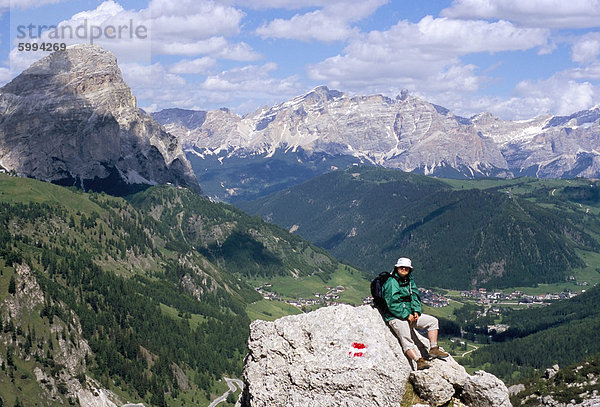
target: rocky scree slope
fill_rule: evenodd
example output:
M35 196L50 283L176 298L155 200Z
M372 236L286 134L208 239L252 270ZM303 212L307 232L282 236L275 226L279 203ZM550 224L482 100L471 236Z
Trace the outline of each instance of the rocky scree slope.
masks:
M584 362L574 364L565 368L560 368L558 364L546 369L543 375L532 379L523 384L513 385L509 389L514 405L565 407L591 407L600 405L600 357L587 358Z
M127 193L132 185L148 185L170 183L189 187L200 193L198 183L176 137L168 133L150 117L137 108L135 97L123 80L115 56L98 46L77 45L53 53L39 60L0 90L0 165L21 175L64 185L75 185L85 189L102 190L112 193Z
M510 407L507 387L494 376L482 371L470 375L450 357L445 360L433 360L431 368L425 371L413 371L410 362L403 354L400 344L376 310L370 306L351 307L347 304L323 308L306 314L283 317L273 322L255 321L250 325L249 350L244 370L245 389L242 399L242 406L335 406L360 407L400 405L409 382L420 398L432 406L441 406L453 400L460 401L468 406ZM427 339L419 335L422 354L426 354L428 343Z

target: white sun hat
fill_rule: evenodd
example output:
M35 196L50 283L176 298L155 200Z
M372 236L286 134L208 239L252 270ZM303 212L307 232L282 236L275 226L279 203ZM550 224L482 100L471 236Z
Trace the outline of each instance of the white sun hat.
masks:
M411 269L412 269L412 263L410 259L408 258L402 257L398 259L395 265L395 267L407 267Z

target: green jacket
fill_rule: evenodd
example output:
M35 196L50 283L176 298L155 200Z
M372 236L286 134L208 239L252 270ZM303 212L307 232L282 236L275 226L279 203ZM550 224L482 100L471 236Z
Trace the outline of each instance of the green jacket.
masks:
M403 282L398 275L394 272L390 278L388 278L382 288L383 296L388 306L389 311L385 311L384 318L387 322L392 319L399 319L406 320L410 314L416 312L420 315L422 312L421 301L418 289L412 277L412 272Z

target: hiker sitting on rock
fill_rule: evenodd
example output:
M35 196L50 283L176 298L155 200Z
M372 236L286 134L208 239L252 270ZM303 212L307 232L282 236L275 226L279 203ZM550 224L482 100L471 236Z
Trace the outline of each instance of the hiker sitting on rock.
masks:
M430 365L421 356L412 338L412 329L426 329L428 338L430 342L430 349L428 353L430 357L444 358L449 355L439 348L437 342L439 327L437 318L426 314L422 314L420 295L412 276L412 264L410 258L399 258L391 275L382 287L383 296L389 309L384 312L384 317L399 339L403 350L408 357L415 361L418 370L427 369Z

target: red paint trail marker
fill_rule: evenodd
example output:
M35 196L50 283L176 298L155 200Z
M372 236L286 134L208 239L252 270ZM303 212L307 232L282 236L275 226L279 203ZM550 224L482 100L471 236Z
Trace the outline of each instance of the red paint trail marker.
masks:
M368 346L366 344L355 342L354 342L350 345L355 349L366 349ZM363 357L365 356L365 352L358 352L350 351L349 354L349 356L356 357Z

